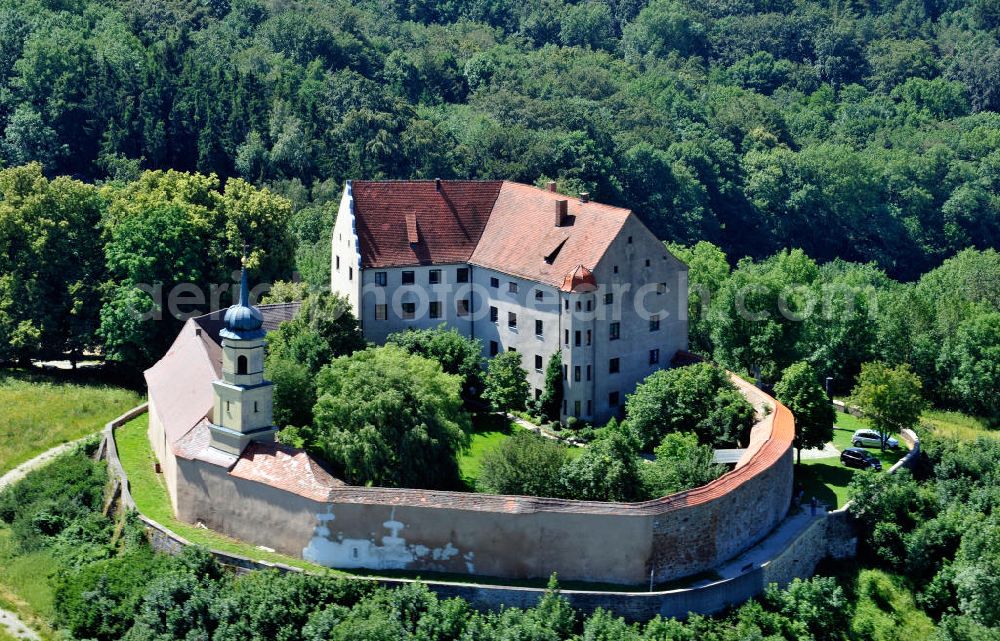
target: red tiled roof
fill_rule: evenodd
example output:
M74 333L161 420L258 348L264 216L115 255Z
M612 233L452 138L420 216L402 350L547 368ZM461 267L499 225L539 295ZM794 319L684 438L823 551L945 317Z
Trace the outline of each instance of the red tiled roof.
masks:
M221 377L221 349L194 319L189 319L184 325L168 352L154 365L144 373L150 398L164 429L167 440L171 445L179 440L199 421L209 413L213 404L213 391L211 382Z
M566 275L579 265L593 270L631 213L626 209L577 199L531 186L507 181L440 181L440 190L435 181L353 181L352 191L362 262L364 268L466 262L560 288ZM560 200L568 205L564 223L556 226L556 206Z
M577 199L568 199L568 213L564 226L555 226L556 201L567 199L564 195L522 184L504 181L478 246L469 259L470 263L556 287L563 287L565 276L581 264L592 271L603 256L630 214L630 210L593 202L584 203Z
M275 443L250 442L230 472L235 477L258 482L319 501L325 500L333 489L346 485L328 473L318 462L303 451Z
M597 289L597 283L591 271L582 265L579 265L571 272L566 275L563 281L561 290L572 292L582 292L593 291Z
M363 268L425 264L466 262L479 241L501 186L501 181L440 181L440 191L433 181L352 181L352 192Z

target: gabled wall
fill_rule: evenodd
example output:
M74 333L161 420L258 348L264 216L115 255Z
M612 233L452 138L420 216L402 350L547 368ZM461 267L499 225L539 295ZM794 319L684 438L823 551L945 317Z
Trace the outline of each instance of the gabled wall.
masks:
M341 200L337 217L331 237L331 290L341 294L347 298L356 316L360 313L361 283L361 257L357 232L351 183L347 181Z

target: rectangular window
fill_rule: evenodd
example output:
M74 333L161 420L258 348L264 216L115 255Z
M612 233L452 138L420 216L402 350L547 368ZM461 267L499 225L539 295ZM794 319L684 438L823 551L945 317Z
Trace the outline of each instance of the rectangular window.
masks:
M353 267L349 267L349 280L353 281Z
M660 353L659 349L653 349L649 351L649 365L659 364Z
M581 344L581 331L577 330L574 333L574 342L575 346L580 346Z
M456 281L459 283L465 283L469 282L469 268L458 268L457 270Z
M575 308L578 312L582 310L582 301L578 300L575 303Z
M609 374L615 374L620 372L620 359L616 357L609 360Z
M340 258L341 257L337 256L335 258L335 267L339 272L340 266Z
M604 303L607 305L613 304L613 293L606 293L604 296Z
M563 367L563 371L562 373L563 379L567 379L568 373L568 365L564 364L563 363L562 369Z
M499 286L499 279L491 276L490 281L490 287L494 288L498 288Z
M574 382L579 382L581 379L581 366L574 366Z
M574 415L579 416L581 412L581 401L577 400L575 401L574 402Z
M509 346L507 350L509 352L517 352L517 349L514 347L513 346Z
M428 271L428 280L429 284L439 284L441 281L441 269L433 269Z
M441 301L431 301L429 304L429 315L431 319L437 319L441 318Z
M650 267L650 261L651 260L647 259L645 261L645 267Z
M375 320L387 320L387 304L375 304Z
M620 337L620 322L612 322L609 327L609 340L618 340Z
M618 265L614 265L613 268L613 273L617 274L618 272L619 274L619 269Z
M589 345L588 346L592 344L592 330L587 329L586 334L586 345Z
M564 308L567 312L569 309L569 301L568 299L564 299Z
M542 371L543 367L543 359L541 355L535 355L534 359L535 371Z
M587 416L592 415L593 411L592 410L592 400L587 400Z
M535 299L540 301L544 299L544 292L541 290L536 290L535 293Z
M457 311L458 315L462 317L467 316L471 313L471 299L461 299L457 301Z
M586 380L591 382L592 378L592 366L588 364L586 367Z
M490 341L490 356L495 356L498 354L499 350L499 346L497 342L495 341Z
M563 331L565 336L564 343L568 346L569 344L569 330L567 329Z
M563 401L562 413L565 414L567 413L567 404L568 402L565 398Z
M408 320L415 319L415 311L416 303L402 303L402 318Z
M517 329L517 317L516 313L512 312L508 312L508 327L512 329Z
M413 271L403 271L401 277L401 281L403 285L414 284L415 280L415 276Z
M592 298L588 298L586 302L586 311L590 312L593 308L593 300Z
M543 320L535 320L535 335L539 337L543 336Z
M541 398L542 394L542 390L539 388L534 388L534 398L535 400L539 400Z
M649 331L653 332L655 331L659 331L660 327L660 319L659 315L651 315L649 322Z
M378 286L385 287L387 284L387 272L375 272L374 279L375 285Z
M512 281L508 283L508 292L511 293L516 294L518 291L518 283Z
M618 406L620 402L620 396L619 392L615 391L609 393L608 400L609 407L613 408Z
M494 306L490 306L490 321L494 323L498 323L498 309Z

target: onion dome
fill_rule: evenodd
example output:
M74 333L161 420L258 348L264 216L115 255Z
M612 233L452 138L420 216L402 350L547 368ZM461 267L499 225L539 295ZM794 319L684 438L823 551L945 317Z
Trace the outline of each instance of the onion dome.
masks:
M220 332L220 336L225 339L242 340L251 340L264 337L266 333L263 329L263 319L260 310L249 304L249 293L247 272L244 266L241 273L241 285L239 302L228 308L224 317L225 326Z
M561 289L564 291L580 293L596 291L597 287L597 282L591 271L582 265L579 265L564 277L563 283Z

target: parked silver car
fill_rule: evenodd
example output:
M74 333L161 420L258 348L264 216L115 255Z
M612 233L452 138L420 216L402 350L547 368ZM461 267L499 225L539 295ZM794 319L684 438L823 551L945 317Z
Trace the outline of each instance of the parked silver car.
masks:
M852 444L856 447L875 447L880 448L882 443L880 434L874 430L866 429L861 429L854 432L852 436ZM890 437L887 441L887 447L893 449L897 448L900 445L897 439Z

